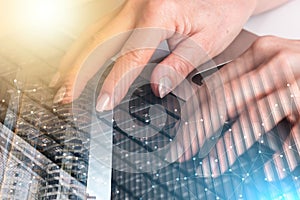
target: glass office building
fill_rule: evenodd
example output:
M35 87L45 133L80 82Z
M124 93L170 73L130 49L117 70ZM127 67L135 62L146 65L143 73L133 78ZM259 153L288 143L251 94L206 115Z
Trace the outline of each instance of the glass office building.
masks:
M218 139L219 143L213 146L205 156L198 152L184 162L169 161L163 151L176 141L181 125L189 125L182 117L187 102L179 94L173 93L162 99L155 97L149 85L149 71L145 70L135 81L122 102L111 112L96 113L95 108L95 100L104 76L100 78L96 75L88 84L80 98L71 104L63 105L53 103L53 98L58 88L48 88L49 81L55 73L60 61L85 25L95 21L98 15L95 1L86 1L72 8L83 15L69 26L43 31L39 28L8 34L0 38L0 200L33 200L53 200L124 199L205 199L297 199L300 195L299 169L300 149L297 138L292 138L290 144L284 146L285 140L289 135L289 124L285 122L268 133L244 135L242 131L238 133L231 133L230 124L226 125L222 134L215 138L207 139ZM277 137L282 128L286 131L285 137ZM176 149L173 155L178 156ZM273 157L279 152L279 156ZM225 173L219 173L225 169ZM200 122L206 120L201 118Z

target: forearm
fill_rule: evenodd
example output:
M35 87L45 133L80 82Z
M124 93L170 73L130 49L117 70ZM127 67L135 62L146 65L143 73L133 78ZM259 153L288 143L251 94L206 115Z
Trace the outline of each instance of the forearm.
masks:
M256 7L253 13L253 15L259 14L268 10L270 10L279 6L289 1L292 1L290 0L257 0Z

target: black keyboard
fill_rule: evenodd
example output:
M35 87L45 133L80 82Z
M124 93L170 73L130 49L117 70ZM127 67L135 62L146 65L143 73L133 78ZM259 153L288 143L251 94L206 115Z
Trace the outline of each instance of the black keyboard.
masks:
M29 51L17 41L8 40L2 44L0 55L0 86L0 112L1 132L0 151L2 156L0 166L1 194L4 199L81 199L92 198L93 194L86 194L88 179L103 175L101 166L107 164L105 154L112 151L112 179L106 181L111 184L111 199L299 199L299 167L289 170L289 159L293 158L299 164L299 152L297 140L292 140L291 151L280 149L284 141L277 137L276 129L257 138L251 136L251 145L245 143L243 132L232 135L225 134L219 137L224 151L220 152L221 147L213 147L205 157L197 155L182 163L174 162L170 163L166 156L168 145L172 144L178 133L178 128L181 122L182 105L186 102L175 94L170 94L163 99L155 97L150 88L149 82L144 75L137 78L124 99L114 110L109 112L97 113L94 108L97 94L98 76L91 80L80 98L70 105L53 105L52 100L56 90L48 88L48 83L51 77L47 76L55 72L54 66L64 52L57 47L53 54L43 54L37 49ZM226 153L226 171L219 176L215 175L221 169L219 158L220 153ZM282 151L282 156L274 160L273 156L276 151ZM275 167L274 162L281 162L283 167L279 169ZM283 169L288 175L282 179L280 174ZM91 167L96 169L91 172Z

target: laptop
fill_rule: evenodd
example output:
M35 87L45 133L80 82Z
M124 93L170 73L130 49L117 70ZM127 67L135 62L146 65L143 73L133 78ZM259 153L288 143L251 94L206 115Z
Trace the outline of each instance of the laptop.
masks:
M271 148L268 142L281 146L275 134L264 138L265 144L253 140L252 146L239 156L236 162L221 176L213 177L204 170L209 169L211 163L204 163L205 158L218 153L215 147L217 141L223 140L223 129L205 144L205 148L199 148L199 153L182 163L177 162L177 156L166 159L165 154L178 136L184 111L188 108L189 96L183 93L180 87L163 99L154 96L149 86L149 72L157 62L170 52L165 42L154 55L153 61L135 81L123 101L113 111L101 113L96 112L93 104L98 90L97 85L104 80L96 76L90 81L80 98L70 105L53 105L52 100L56 91L47 86L60 60L72 40L63 33L59 32L56 39L44 37L38 34L30 35L36 42L34 46L28 39L10 36L1 40L0 57L0 67L1 85L0 89L1 155L0 175L1 185L0 195L2 199L269 199L274 199L282 197L298 197L299 184L294 171L283 180L278 177L277 170L272 162L272 156L277 149ZM198 88L208 76L217 72L218 68L234 59L250 46L256 36L244 30L230 47L212 61L199 67L186 78L186 85ZM266 165L274 175L274 180L266 181ZM176 154L180 152L178 145L173 145ZM234 148L235 138L230 138ZM292 155L297 159L299 155L296 153ZM241 132L238 138L243 136ZM283 160L287 163L284 155ZM230 125L224 129L228 130Z

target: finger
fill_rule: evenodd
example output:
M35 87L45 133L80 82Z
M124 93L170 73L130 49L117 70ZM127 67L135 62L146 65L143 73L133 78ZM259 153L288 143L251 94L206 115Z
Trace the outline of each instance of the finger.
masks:
M272 129L287 116L292 116L299 112L299 100L291 98L291 94L295 96L299 94L296 81L292 85L274 92L252 104L246 105L242 112L240 113L237 122L234 123L231 130L237 133L242 133L245 135L237 134L233 134L233 139L236 145L235 150L237 155L240 156L256 142L261 138L264 133ZM200 109L193 108L189 117L195 118L197 123L196 126L196 130L190 130L194 133L197 133L198 137L201 141L196 140L192 143L193 151L192 155L186 153L179 161L183 161L190 158L193 155L195 155L195 149L202 150L205 142L203 141L208 141L212 136L217 135L217 130L222 128L224 124L224 120L221 119L220 113L223 113L222 108L230 106L236 106L236 102L229 102L234 105L228 105L228 100L224 102L224 95L220 94L223 92L210 93L209 95L205 95L205 90L202 89L199 93ZM204 99L205 96L209 96L213 98ZM187 143L187 138L185 138L183 143ZM218 99L214 104L214 100Z
M133 32L124 45L119 57L113 68L105 80L98 98L98 101L96 109L99 111L110 110L122 100L126 93L127 93L128 89L135 79L141 72L147 64L153 54L155 50L163 40L171 36L173 32L168 30L157 28L136 28Z
M296 52L299 51L299 42L291 41L279 38L272 36L265 36L259 38L253 43L249 49L238 58L228 64L220 70L220 73L223 78L223 82L226 83L239 77L255 69L259 66L268 61L283 49L288 49L292 50Z
M232 92L228 91L225 93L231 93L232 95L226 97L229 102L234 102L234 107L229 105L228 110L229 117L234 117L238 113L244 108L246 104L250 104L279 89L283 87L286 87L292 83L299 77L300 73L293 70L294 66L298 66L300 62L297 60L298 54L289 53L289 54L285 52L274 55L269 61L264 63L260 66L250 72L235 79L231 81L226 83L224 87L227 90L231 90Z
M178 131L183 132L182 143L185 148L184 155L178 161L182 162L189 159L197 153L197 156L201 158L206 156L216 143L218 139L221 135L223 131L227 128L225 120L226 110L225 105L225 101L217 101L221 97L216 97L208 88L205 84L201 87L203 88L199 93L188 100L181 110L182 110L181 120L185 123L182 130L181 129Z
M289 115L295 115L291 113L297 113L298 111L295 104L299 104L299 102L291 101L289 94L292 92L288 89L279 91L279 93L274 93L265 98L260 100L257 104L249 107L241 114L230 130L230 134L234 145L228 147L234 149L234 151L230 151L223 155L217 155L220 161L221 173L224 173L235 162L236 158L240 156L253 146L254 143L258 142L268 147L274 151L279 151L281 145L279 141L284 141L287 128L285 124L277 126ZM289 155L290 159L289 163L293 164L295 166L294 158ZM222 141L221 140L217 143L216 148L220 148ZM293 140L297 139L300 145L300 140L298 136ZM278 161L278 165L283 165L283 164ZM271 134L270 131L275 132L275 134ZM294 135L297 133L294 128ZM222 149L218 151L222 153ZM226 160L228 155L229 160ZM287 149L289 148L285 143ZM223 167L227 165L227 168ZM294 106L290 105L294 104Z
M93 38L87 46L82 52L76 59L73 64L72 69L64 78L62 86L59 92L63 91L64 96L59 93L58 92L54 99L54 103L69 103L78 98L85 86L87 82L101 67L105 62L107 60L116 54L121 48L129 36L131 32L130 31L134 26L134 20L124 16L124 12L120 12L116 18L108 24L95 36Z
M235 151L234 152L232 137L230 133L226 133L217 143L216 145L208 155L202 161L202 163L208 163L210 164L202 165L202 170L207 173L204 174L206 174L210 173L210 175L216 177L220 175L230 168L230 167L229 163L233 164L236 159L237 159L237 155ZM209 168L206 167L209 166Z
M207 50L200 46L194 41L193 37L189 38L186 36L175 34L170 41L172 52L169 56L164 59L153 71L151 77L152 87L154 94L162 98L179 85L187 76L193 70L202 63L210 60Z
M288 136L284 141L282 141L282 149L272 156L272 160L265 164L264 168L265 172L268 176L266 177L268 181L275 181L279 179L284 179L286 176L293 175L293 171L299 166L299 162L300 154L299 156L300 146L300 140L299 136L300 132L299 121L297 121L297 123L293 126L291 131Z
M92 25L82 34L79 37L72 46L66 53L62 59L60 63L60 65L57 72L53 77L49 84L50 87L54 87L58 84L63 80L63 76L66 72L68 70L71 68L76 58L84 48L87 43L89 43L89 40L92 40L94 35L96 35L99 30L103 27L109 22L120 12L121 6L120 7L114 10L103 17L102 18Z

